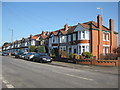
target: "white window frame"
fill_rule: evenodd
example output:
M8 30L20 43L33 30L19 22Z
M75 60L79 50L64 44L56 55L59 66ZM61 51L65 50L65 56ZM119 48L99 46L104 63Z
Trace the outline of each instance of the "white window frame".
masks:
M109 41L109 33L107 32L103 32L103 41ZM106 37L106 38L105 39L105 37Z
M71 39L71 35L68 35L68 40L70 43Z
M77 36L77 34L75 33L73 33L73 41L75 41Z

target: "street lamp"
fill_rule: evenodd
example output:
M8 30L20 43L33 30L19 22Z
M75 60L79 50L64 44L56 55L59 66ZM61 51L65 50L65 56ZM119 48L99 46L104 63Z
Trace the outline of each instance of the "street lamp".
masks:
M13 42L13 29L10 29L8 30L12 32L11 37L11 42Z

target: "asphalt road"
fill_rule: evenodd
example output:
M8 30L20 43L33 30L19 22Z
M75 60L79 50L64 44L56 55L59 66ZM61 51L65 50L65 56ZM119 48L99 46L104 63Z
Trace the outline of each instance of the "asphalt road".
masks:
M91 71L85 70L72 69L72 68L56 66L47 64L40 63L28 61L20 59L17 59L9 57L2 57L2 71L3 83L3 88L39 88L118 88L118 75L113 74L109 74L105 73Z

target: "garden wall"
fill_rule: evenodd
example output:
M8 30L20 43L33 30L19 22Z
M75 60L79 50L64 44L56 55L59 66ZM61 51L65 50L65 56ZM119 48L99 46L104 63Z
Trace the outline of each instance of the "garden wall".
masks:
M81 60L76 60L77 65L78 64L82 64L93 65L106 66L119 66L120 64L119 65L120 60L94 60L90 59L92 60L88 59L83 59Z

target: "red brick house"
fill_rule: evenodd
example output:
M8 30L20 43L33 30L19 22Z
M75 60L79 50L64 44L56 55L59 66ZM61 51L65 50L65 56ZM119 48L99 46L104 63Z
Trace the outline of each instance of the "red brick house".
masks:
M52 32L49 37L49 54L53 48L55 49L67 51L68 53L73 52L71 53L76 53L81 55L84 52L92 52L93 56L97 56L95 57L99 58L101 54L113 53L113 49L118 47L118 35L115 31L114 33L114 20L110 19L109 22L109 28L105 27L102 23L102 17L103 16L99 15L97 17L97 22L93 21L91 21L83 23L78 23L78 25L72 26L68 26L68 24L65 25L64 28Z

